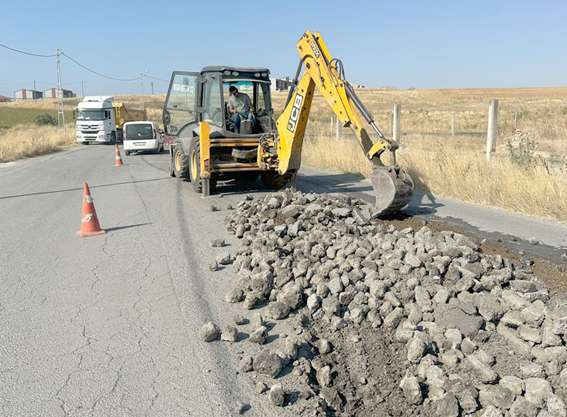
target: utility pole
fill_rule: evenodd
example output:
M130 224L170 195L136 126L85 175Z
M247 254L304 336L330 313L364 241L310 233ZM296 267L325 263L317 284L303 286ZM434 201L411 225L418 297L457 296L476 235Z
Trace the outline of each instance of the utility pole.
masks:
M142 106L142 110L145 110L144 97L143 79L144 75L148 73L150 71L148 70L145 72L140 74L141 86L141 92Z
M153 86L154 86L154 82L152 82L154 81L150 82L151 88L152 93L150 94L154 95L154 91Z
M83 99L85 97L84 90L84 83L85 82L81 81L82 95Z
M64 118L63 95L60 66L59 49L56 49L57 71L57 88L56 95L59 99L57 103L58 111L58 123L59 131L62 131L66 133L65 121Z

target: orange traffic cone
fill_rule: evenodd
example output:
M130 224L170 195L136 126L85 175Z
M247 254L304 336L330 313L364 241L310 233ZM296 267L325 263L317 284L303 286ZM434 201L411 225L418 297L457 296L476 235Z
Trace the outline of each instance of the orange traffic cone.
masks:
M116 150L116 161L115 166L122 166L124 165L121 157L119 149L117 144L115 144Z
M86 237L98 235L106 233L104 230L101 230L94 206L92 197L91 197L89 188L87 183L85 183L84 188L84 192L82 212L81 231L75 233L81 237Z

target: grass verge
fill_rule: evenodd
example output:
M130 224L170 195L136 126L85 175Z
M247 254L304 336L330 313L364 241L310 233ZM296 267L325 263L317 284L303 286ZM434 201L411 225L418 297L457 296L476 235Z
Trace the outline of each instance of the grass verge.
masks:
M75 131L72 126L67 126L67 132L59 132L58 126L37 126L19 125L13 128L0 130L0 162L11 162L19 159L47 154L60 150L69 148L78 145L76 141Z
M433 195L501 209L506 211L530 215L567 224L567 166L559 164L552 165L543 159L527 160L523 162L513 161L505 147L501 147L488 162L477 138L462 138L448 142L445 138L434 138L417 134L404 137L404 143L397 154L399 163L413 178L417 189ZM332 172L356 174L369 178L371 171L371 164L365 157L354 137L343 137L339 139L330 136L318 135L305 141L303 155L304 164Z

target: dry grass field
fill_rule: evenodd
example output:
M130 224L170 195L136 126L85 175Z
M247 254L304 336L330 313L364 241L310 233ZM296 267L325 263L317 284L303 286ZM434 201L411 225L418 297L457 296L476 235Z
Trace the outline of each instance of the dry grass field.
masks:
M418 189L436 196L451 198L567 223L567 87L544 88L453 89L443 90L397 90L386 88L357 90L358 95L375 118L376 123L387 137L391 137L391 120L394 104L401 104L401 147L398 153L398 163L412 175ZM0 163L49 152L76 145L74 134L74 119L67 117L81 99L65 99L67 134L63 136L56 127L36 126L33 118L39 109L57 114L56 100L46 100L0 103ZM316 90L305 140L303 159L305 164L338 173L353 173L368 177L372 169L349 128L342 128L339 140L331 130L331 109ZM499 99L499 105L497 149L489 163L486 159L486 139L481 135L487 131L488 109L490 99ZM153 96L147 95L143 98L149 119L160 124L164 95ZM14 126L8 127L2 116L18 109L29 112ZM137 95L115 96L115 100L134 108L141 108L141 97ZM282 112L287 92L278 92L273 94L273 106L277 116ZM455 119L455 136L450 135L453 115ZM517 130L514 122L518 116Z

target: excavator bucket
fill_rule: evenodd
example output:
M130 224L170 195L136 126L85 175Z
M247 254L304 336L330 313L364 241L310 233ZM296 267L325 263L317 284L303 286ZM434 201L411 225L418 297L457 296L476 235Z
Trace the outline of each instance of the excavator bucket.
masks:
M397 165L393 166L380 166L374 167L371 177L371 182L375 191L376 201L375 205L379 212L376 216L383 216L392 214L404 208L410 201L413 194L414 185L410 175Z

